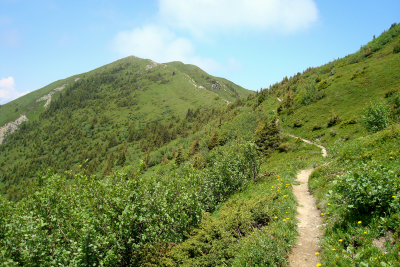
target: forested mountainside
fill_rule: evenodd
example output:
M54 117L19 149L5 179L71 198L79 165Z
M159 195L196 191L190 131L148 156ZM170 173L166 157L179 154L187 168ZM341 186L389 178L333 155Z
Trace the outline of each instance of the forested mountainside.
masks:
M133 57L128 57L87 73L75 76L59 81L2 106L0 110L2 124L18 118L24 118L24 123L20 126L20 130L11 135L2 142L0 159L1 181L0 191L11 199L17 199L19 195L19 188L33 179L37 173L51 167L59 171L74 170L82 163L89 173L102 177L115 170L137 164L139 158L144 158L152 151L181 136L185 136L196 131L218 113L218 107L223 107L237 98L249 95L249 91L224 79L211 76L197 67L177 62L162 64ZM159 164L160 160L154 160L149 165Z
M115 71L104 67L89 73L56 83L31 99L5 105L0 109L12 121L20 115L10 116L17 108L25 111L29 122L23 122L15 132L6 136L0 148L2 196L0 200L0 262L6 266L56 265L129 266L289 266L288 256L298 237L296 213L297 201L293 193L296 174L300 169L315 168L310 178L309 189L316 199L324 226L319 250L309 252L318 256L320 266L399 266L400 193L400 25L394 23L389 29L354 53L321 66L307 69L253 94L222 79L208 76L195 67L176 63L155 66L145 73L149 60L141 67L147 80L159 68L161 79L150 82L136 80L130 94L124 94L123 81L131 81L129 71L119 70L112 82L122 86L100 86L101 71ZM192 77L198 73L197 78L176 80L188 85L184 95L179 93L172 111L164 113L163 94L156 94L164 78L169 91L182 90L179 86L170 86L179 75ZM56 93L47 109L32 102L67 82L66 88ZM303 142L300 137L326 147L328 156L323 158L319 147ZM115 63L125 67L126 61L143 62L127 58ZM149 104L144 106L133 104L136 99ZM126 99L128 106L120 104ZM136 91L139 96L130 98Z

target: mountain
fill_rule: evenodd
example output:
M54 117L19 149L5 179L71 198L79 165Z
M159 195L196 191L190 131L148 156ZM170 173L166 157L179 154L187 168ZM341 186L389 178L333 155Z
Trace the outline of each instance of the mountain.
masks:
M0 108L9 123L24 114L29 121L21 123L16 131L6 136L0 148L1 187L3 195L0 199L0 263L12 265L194 266L287 266L294 246L299 239L296 212L298 202L293 192L298 171L308 169L311 173L307 188L314 196L323 226L319 250L308 253L317 257L318 266L398 266L398 237L400 233L400 151L400 25L395 23L389 29L354 53L316 68L309 68L256 93L251 93L223 79L210 76L194 66L175 62L157 65L150 61L129 57L87 73L60 81ZM35 101L65 84L65 89L53 93L54 98L46 109ZM328 157L323 157L320 145L326 148Z
M114 157L114 153L128 153L128 160L125 166L138 159L142 152L148 153L158 147L191 131L198 126L190 122L190 118L200 116L204 121L214 109L222 107L240 97L247 97L251 92L225 79L212 76L195 66L176 62L160 64L153 61L130 56L86 73L60 80L2 106L0 110L0 125L4 125L0 131L1 148L0 165L3 171L1 178L1 190L16 198L19 185L28 181L39 171L43 171L49 166L62 170L74 170L86 160L90 166L90 172L107 172L113 168L112 164L103 167L104 161L109 157ZM16 130L18 124L23 122L21 130L10 138L20 140L15 144L7 139L3 140L5 134ZM141 140L137 148L127 152L128 143Z

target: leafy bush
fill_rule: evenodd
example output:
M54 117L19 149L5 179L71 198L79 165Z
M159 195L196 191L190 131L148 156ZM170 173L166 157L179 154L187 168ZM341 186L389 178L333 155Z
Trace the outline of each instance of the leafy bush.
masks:
M297 118L296 118L293 123L293 127L298 128L302 126L303 124L302 120L301 120Z
M322 90L327 88L330 84L326 79L323 80L318 83L318 90Z
M189 239L185 242L171 248L163 262L164 266L223 266L224 263L231 266L238 249L237 243L239 239L249 235L256 229L266 225L272 220L273 212L269 207L272 203L271 199L267 197L259 199L239 199L229 200L224 208L219 214L219 218L215 218L206 213L199 227L190 233Z
M334 113L332 113L332 115L330 119L329 119L327 124L328 126L329 127L330 127L337 124L340 120L340 119L339 115L338 115Z
M333 196L335 200L349 209L358 213L377 213L381 214L389 211L392 203L399 191L400 187L400 183L398 178L394 173L394 172L372 161L367 164L363 164L351 171L348 171L337 179L335 187L337 193Z
M312 131L318 130L322 128L322 126L318 123L319 124L315 124L312 128Z
M365 68L358 70L354 73L353 74L351 78L351 80L352 80L360 76L365 73Z
M390 125L389 117L390 113L389 108L384 104L380 102L372 103L371 101L370 103L364 110L364 114L362 117L364 123L367 130L372 132L376 132L382 130L386 128Z
M385 98L387 98L391 96L398 91L398 88L392 88L388 90L385 92Z
M337 135L337 131L335 129L331 129L329 134L333 137Z
M290 148L291 148L289 143L285 142L285 143L280 144L278 148L279 151L282 152L286 152L290 150Z
M347 125L356 124L358 123L356 122L358 122L356 117L354 114L349 120L341 122L340 125L341 128Z
M137 174L132 176L117 173L100 181L83 174L75 175L73 182L63 175L49 173L42 176L37 187L31 187L25 198L15 204L0 197L0 265L4 266L7 261L10 265L35 266L141 266L156 262L164 254L168 242L180 242L185 238L185 234L199 223L203 211L213 211L219 204L256 177L259 169L258 158L255 144L250 142L240 142L227 147L219 147L211 152L208 167L201 170L191 168L190 164L182 164L182 167L167 174L167 179L154 176L145 178Z
M397 44L393 49L393 53L399 53L400 51L400 44Z

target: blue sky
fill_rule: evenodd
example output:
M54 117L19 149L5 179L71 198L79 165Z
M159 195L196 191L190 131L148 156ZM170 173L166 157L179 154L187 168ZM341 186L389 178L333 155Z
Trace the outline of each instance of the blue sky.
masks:
M38 89L54 81L94 69L129 55L133 55L163 63L175 60L197 65L213 75L226 78L248 89L255 90L267 87L283 78L304 70L308 67L315 67L354 52L372 39L373 35L378 36L394 22L400 23L400 0L366 1L288 0L168 0L142 1L74 0L64 1L42 0L0 0L0 104L6 103L24 94Z

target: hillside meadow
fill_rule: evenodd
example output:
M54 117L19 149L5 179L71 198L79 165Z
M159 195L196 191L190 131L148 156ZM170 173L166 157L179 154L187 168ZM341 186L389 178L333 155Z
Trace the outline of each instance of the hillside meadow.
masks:
M320 258L319 266L399 266L399 260L400 137L400 25L394 23L390 28L355 53L315 68L309 68L253 94L221 78L211 77L196 67L176 62L157 66L149 61L125 59L85 74L57 82L0 108L4 123L18 118L17 103L31 121L20 125L19 131L7 136L0 148L1 188L0 207L0 263L6 266L289 266L288 257L298 237L296 214L297 202L293 192L296 175L301 169L316 168L309 179L309 190L316 199L325 227L319 251L309 251ZM32 102L68 81L66 88L56 95L47 109L39 105L32 107ZM324 158L317 146L303 142L300 137L327 147L328 157ZM198 88L186 79L186 75L192 77Z

